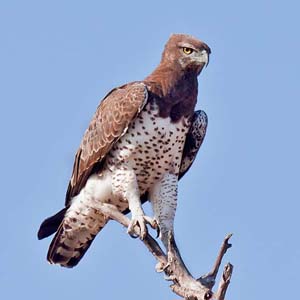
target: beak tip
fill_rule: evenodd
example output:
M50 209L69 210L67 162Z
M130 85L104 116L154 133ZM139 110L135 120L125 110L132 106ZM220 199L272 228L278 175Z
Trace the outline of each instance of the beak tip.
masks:
M209 63L209 60L210 50L208 47L209 51L207 50L205 50L205 67L207 67Z
M208 57L207 62L205 66L206 69L209 64L209 55Z

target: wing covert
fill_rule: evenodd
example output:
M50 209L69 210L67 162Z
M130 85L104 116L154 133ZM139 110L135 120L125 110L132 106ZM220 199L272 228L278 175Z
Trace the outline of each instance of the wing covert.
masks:
M103 159L120 137L126 133L129 125L139 113L147 102L148 94L146 86L141 82L134 82L112 90L100 103L87 129L84 134L81 144L76 154L71 178L66 195L66 207L69 203L70 199L78 194L85 184L89 176L96 166L99 167Z

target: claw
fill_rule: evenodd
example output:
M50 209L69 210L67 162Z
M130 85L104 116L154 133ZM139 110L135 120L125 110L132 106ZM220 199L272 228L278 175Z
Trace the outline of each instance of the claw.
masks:
M156 219L153 219L147 216L145 216L145 219L148 224L152 227L152 229L156 230L157 235L156 236L157 239L160 235L160 228L158 223Z
M156 229L157 233L156 238L159 238L160 236L160 227L158 224Z
M149 217L144 215L139 215L134 217L133 217L129 224L127 232L131 237L136 238L137 236L135 232L134 227L137 226L140 228L140 235L139 235L142 241L146 236L148 231L147 228L146 224L148 223L151 227L156 229L157 225L156 221Z
M154 219L148 216L144 216L144 218L147 224L148 223L153 229L157 229L158 225L157 221Z
M131 238L135 239L139 238L139 235L135 234L136 233L132 233L128 231L127 231Z

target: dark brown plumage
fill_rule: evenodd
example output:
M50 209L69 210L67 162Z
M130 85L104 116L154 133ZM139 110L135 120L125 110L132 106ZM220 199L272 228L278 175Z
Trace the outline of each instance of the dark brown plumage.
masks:
M177 176L182 177L191 165L204 138L208 119L203 119L203 114L194 113L198 89L197 77L208 60L210 49L206 44L190 36L184 35L172 35L165 47L160 64L144 81L130 83L113 90L106 96L100 104L84 136L75 158L72 175L66 195L65 208L54 216L47 219L42 223L38 235L40 239L50 235L58 230L49 248L48 259L51 263L58 263L64 266L71 267L77 264L87 250L95 236L108 221L104 216L97 212L95 201L102 201L114 204L123 212L128 212L129 206L133 212L133 224L137 223L143 228L148 219L144 216L139 204L126 196L129 190L134 197L142 198L140 202L148 201L148 196L155 198L152 202L156 218L161 228L163 242L167 228L158 209L159 201L154 191L161 184L171 184L177 190ZM172 204L176 199L173 192L172 197L167 195L163 205L170 205L170 225L173 221L176 205ZM106 193L103 180L107 177L112 181L109 194L105 199L100 197ZM127 176L133 172L135 180ZM86 188L85 197L81 192ZM103 189L100 194L95 191ZM100 181L95 185L94 180ZM96 193L93 197L91 193Z

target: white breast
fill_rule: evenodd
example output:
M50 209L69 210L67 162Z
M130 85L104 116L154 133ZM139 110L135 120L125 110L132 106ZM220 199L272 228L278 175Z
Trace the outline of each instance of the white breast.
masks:
M170 118L162 118L158 116L158 109L150 108L150 104L148 104L128 129L127 133L117 142L111 151L107 161L107 165L110 169L126 167L132 168L136 174L141 194L146 191L166 173L178 174L185 140L189 125L185 118L176 123L172 123Z

